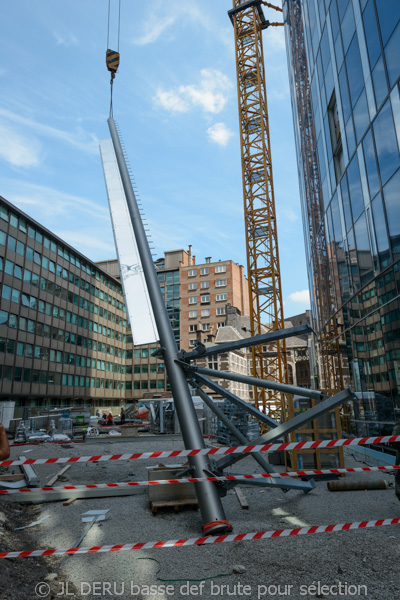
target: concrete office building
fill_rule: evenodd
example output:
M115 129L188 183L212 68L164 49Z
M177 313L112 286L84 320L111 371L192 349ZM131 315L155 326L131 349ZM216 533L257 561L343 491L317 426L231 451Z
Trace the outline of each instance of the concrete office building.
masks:
M346 347L352 385L358 394L352 417L354 428L364 435L391 432L396 415L400 410L400 163L400 100L399 87L400 65L400 1L393 0L284 0L283 4L301 195L313 317L321 328L326 318L336 315ZM318 288L315 260L325 261L330 298L326 305L327 315L321 314L317 298Z
M0 399L16 401L16 408L27 406L42 408L71 406L116 407L132 398L132 345L120 282L5 200L0 196L0 271L1 275L0 302Z

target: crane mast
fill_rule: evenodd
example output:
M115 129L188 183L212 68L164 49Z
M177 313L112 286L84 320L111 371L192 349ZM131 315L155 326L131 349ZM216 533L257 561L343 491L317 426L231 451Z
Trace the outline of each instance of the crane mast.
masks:
M233 9L228 13L233 24L235 39L240 136L248 278L249 290L251 332L252 336L284 328L284 323L273 178L263 51L262 30L273 24L265 20L261 0L233 0ZM288 381L285 339L266 345L252 348L254 377L285 383ZM254 388L256 407L277 420L284 417L284 400L281 393Z

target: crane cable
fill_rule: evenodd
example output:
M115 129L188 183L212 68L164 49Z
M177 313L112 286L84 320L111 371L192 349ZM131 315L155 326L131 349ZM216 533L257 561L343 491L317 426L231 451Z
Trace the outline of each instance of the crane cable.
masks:
M119 64L119 56L120 34L121 3L121 0L119 0L118 5L119 5L118 12L118 29L117 48L116 52L109 49L110 26L111 0L109 0L108 5L108 13L107 36L107 46L106 59L107 69L111 72L110 87L111 85L110 102L110 117L114 116L113 115L113 83Z

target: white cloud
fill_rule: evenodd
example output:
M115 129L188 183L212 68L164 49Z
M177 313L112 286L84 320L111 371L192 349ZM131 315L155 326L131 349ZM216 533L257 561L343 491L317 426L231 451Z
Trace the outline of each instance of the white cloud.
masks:
M0 125L0 157L7 162L16 167L35 167L39 165L40 161L40 146L36 141L19 134L10 128Z
M78 45L78 41L76 37L71 33L65 34L67 35L62 35L55 31L53 31L53 37L55 38L58 45L63 45L67 47L71 46Z
M156 97L156 101L164 108L169 111L182 112L187 112L189 109L189 104L177 93L173 91L168 91L158 90Z
M146 22L143 27L145 32L139 37L133 40L136 45L146 45L155 42L161 36L163 32L167 29L176 21L176 17L172 16L164 20L154 21L154 17Z
M179 86L173 90L166 91L160 88L156 94L155 101L164 108L171 111L187 112L190 108L199 107L207 113L217 114L222 111L227 101L227 97L226 93L232 88L232 84L228 77L218 70L210 69L202 69L200 73L200 82L197 84Z
M17 123L24 126L24 128L29 128L46 137L60 140L78 149L91 154L98 154L98 147L99 141L94 135L89 133L82 129L79 129L75 132L66 131L51 127L29 118L17 114L5 109L0 108L0 119L2 116L5 121Z
M279 207L278 212L279 221L284 220L288 221L292 223L296 222L298 219L298 215L292 208L288 207Z
M297 303L310 305L310 298L309 291L308 289L306 290L298 291L294 292L289 295L289 300L290 300Z
M185 26L188 24L200 27L213 34L214 37L219 37L224 44L232 42L231 35L227 36L226 32L231 33L227 25L224 30L217 21L207 11L204 6L199 4L193 0L189 2L180 0L171 0L167 3L163 0L153 0L149 7L145 20L138 25L141 33L133 39L133 43L137 45L146 45L156 42L167 30L171 29L174 24Z
M35 220L44 219L48 222L52 219L70 218L71 214L80 214L80 219L89 218L93 220L95 214L96 220L109 221L110 217L107 209L101 206L96 202L83 197L70 194L48 187L34 184L14 184L14 192L8 195L8 199L13 203L21 207L26 206L35 210Z
M104 256L106 252L112 259L116 254L115 245L104 240L95 232L91 233L86 230L84 234L81 232L74 230L60 230L56 229L54 232L57 236L66 241L66 242L80 251L88 257L93 256L94 252L102 252Z
M235 134L230 130L228 129L225 123L219 122L207 129L207 133L210 140L211 141L221 146L227 146L229 139Z

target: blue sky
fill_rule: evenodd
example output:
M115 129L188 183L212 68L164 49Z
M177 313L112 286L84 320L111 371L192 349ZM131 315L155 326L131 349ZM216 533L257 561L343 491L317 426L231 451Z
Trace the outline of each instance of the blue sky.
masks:
M191 246L199 264L209 255L214 260L232 259L241 264L246 264L233 28L227 15L232 0L122 0L120 49L121 61L114 87L114 117L119 125L144 207L157 257L164 251ZM109 137L106 120L109 112L109 75L105 66L108 0L70 0L63 2L52 0L3 0L1 39L3 61L0 67L0 194L94 261L116 256L98 145L99 140ZM264 34L264 43L274 179L285 317L298 313L309 307L301 215L283 28L269 28ZM117 48L117 0L111 0L110 48ZM265 8L265 15L272 21L281 20L281 15Z

